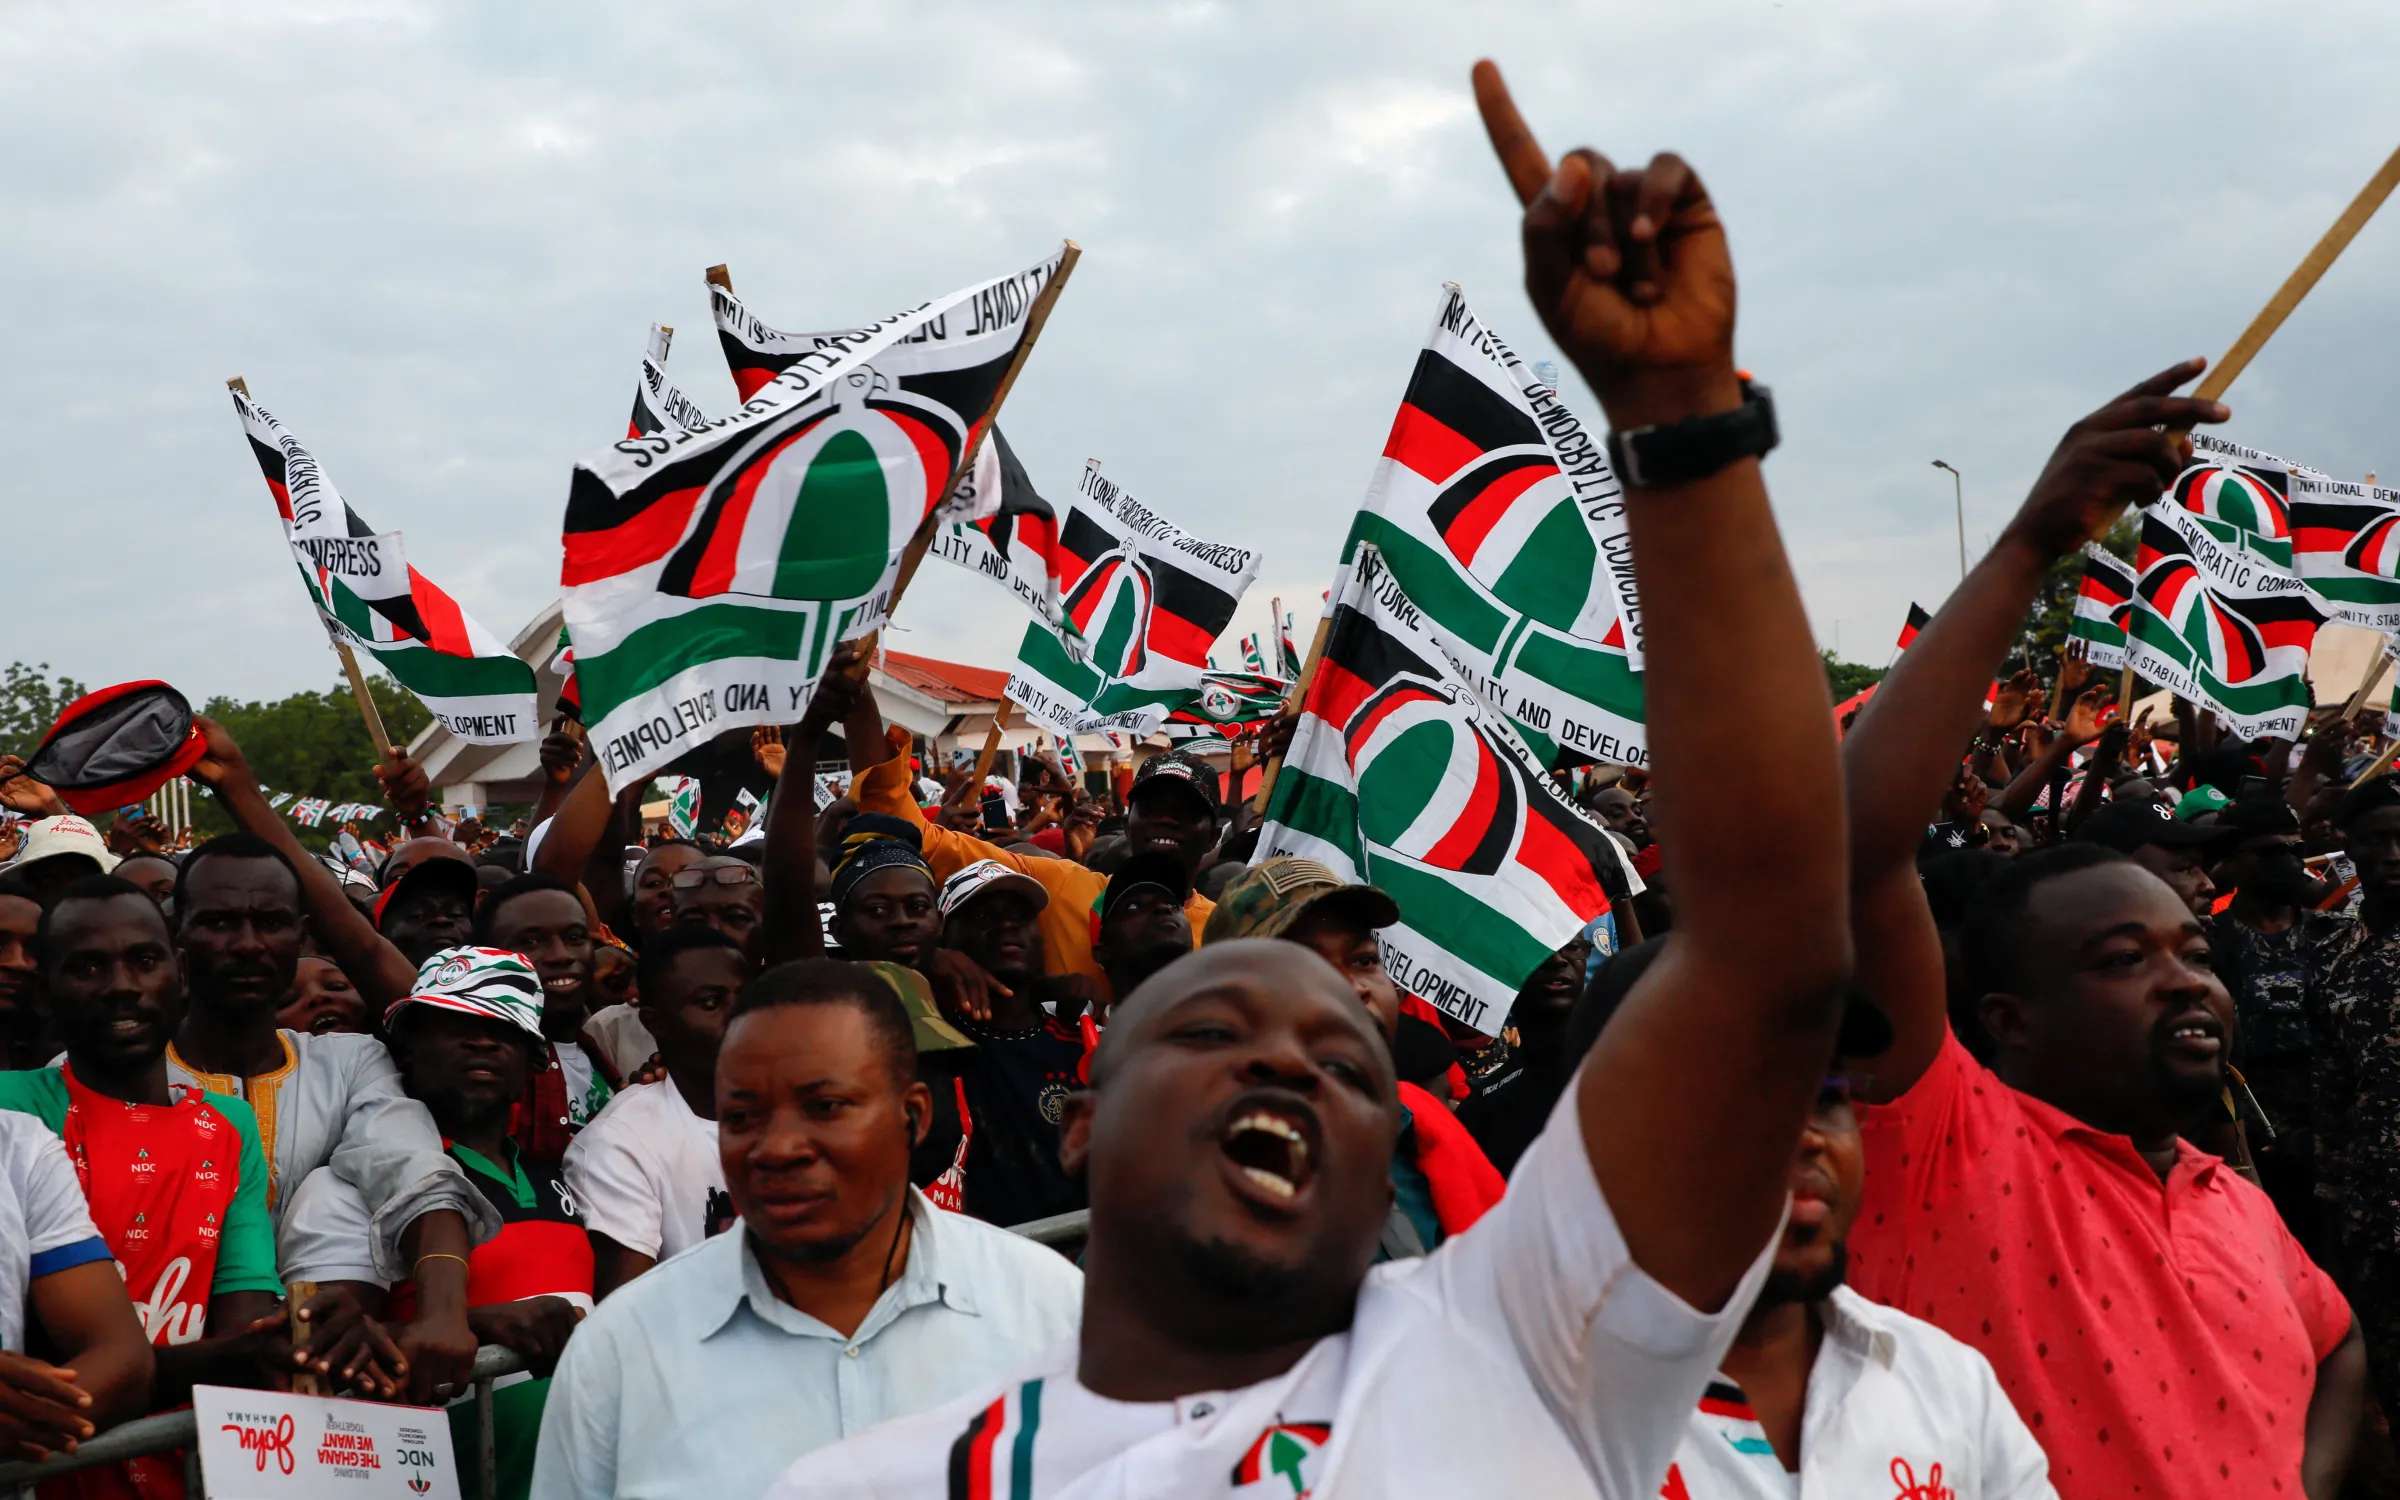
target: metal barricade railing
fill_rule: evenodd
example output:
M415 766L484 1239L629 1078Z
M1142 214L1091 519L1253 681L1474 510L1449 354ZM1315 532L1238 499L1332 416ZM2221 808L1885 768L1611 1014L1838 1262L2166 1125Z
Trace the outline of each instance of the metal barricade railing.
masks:
M80 1444L76 1452L37 1463L0 1463L0 1494L31 1500L33 1486L42 1480L135 1457L184 1449L187 1454L186 1493L195 1500L203 1494L197 1471L197 1426L193 1411L187 1409L142 1417L119 1425ZM498 1345L479 1348L472 1373L480 1442L479 1463L482 1496L491 1497L496 1490L496 1456L493 1431L493 1388L495 1379L527 1369L521 1357ZM1011 1232L1048 1246L1072 1245L1088 1237L1090 1216L1088 1208L1012 1226Z
M186 1490L196 1500L203 1494L197 1475L197 1428L195 1415L189 1408L133 1419L81 1443L75 1452L38 1463L0 1463L0 1493L31 1498L34 1484L54 1476L111 1464L129 1458L186 1449ZM495 1379L526 1370L525 1363L516 1353L496 1345L479 1348L471 1375L480 1428L479 1470L483 1496L491 1497L497 1484L492 1419L492 1392Z

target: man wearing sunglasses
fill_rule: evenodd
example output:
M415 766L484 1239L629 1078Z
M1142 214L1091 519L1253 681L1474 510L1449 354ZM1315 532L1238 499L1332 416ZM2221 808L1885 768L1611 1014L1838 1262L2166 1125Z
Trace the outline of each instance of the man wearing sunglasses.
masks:
M760 936L764 910L764 889L756 869L738 857L719 855L704 858L671 876L671 926L699 925L714 929L740 946L753 973L761 966Z
M1846 1059L1876 1057L1892 1045L1891 1023L1873 1004L1855 995L1846 1009L1834 1063L1797 1145L1790 1176L1791 1207L1768 1279L1692 1416L1660 1494L1686 1500L1794 1495L1937 1495L1963 1500L2046 1500L2053 1495L2045 1455L1981 1355L1925 1321L1871 1301L1846 1286L1849 1235L1863 1192L1864 1156L1852 1094L1870 1081L1845 1069Z

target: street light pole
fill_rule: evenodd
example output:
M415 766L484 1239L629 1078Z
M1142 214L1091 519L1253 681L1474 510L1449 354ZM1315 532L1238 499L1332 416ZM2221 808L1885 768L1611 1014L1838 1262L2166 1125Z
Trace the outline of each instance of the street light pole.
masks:
M1945 461L1937 459L1932 461L1932 466L1950 473L1954 484L1954 501L1957 517L1959 560L1962 583L1966 577L1967 567L1963 511L1963 489L1959 471Z

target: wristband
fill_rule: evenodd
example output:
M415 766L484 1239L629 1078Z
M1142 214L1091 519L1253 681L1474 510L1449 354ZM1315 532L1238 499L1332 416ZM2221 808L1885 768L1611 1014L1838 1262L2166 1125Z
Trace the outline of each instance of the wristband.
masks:
M1743 404L1729 411L1608 434L1605 447L1618 480L1631 489L1665 488L1705 478L1745 458L1762 457L1779 444L1779 432L1769 388L1741 377Z

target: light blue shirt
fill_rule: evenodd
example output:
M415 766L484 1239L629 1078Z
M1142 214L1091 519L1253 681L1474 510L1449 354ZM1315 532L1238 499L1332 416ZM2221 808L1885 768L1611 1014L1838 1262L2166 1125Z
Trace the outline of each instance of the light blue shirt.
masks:
M936 1209L911 1188L912 1242L905 1268L849 1338L777 1298L738 1226L662 1263L610 1296L574 1333L553 1379L541 1430L530 1500L755 1500L796 1458L891 1418L923 1412L995 1381L1078 1331L1083 1275L1060 1254L994 1226Z

